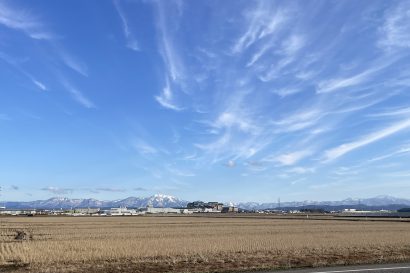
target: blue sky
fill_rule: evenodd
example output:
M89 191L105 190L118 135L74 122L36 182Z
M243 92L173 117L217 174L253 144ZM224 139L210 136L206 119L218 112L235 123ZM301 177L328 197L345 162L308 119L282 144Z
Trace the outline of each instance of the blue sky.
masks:
M403 197L410 197L410 2L406 1L159 1L18 1L0 0L0 181L3 189L1 198L8 200L31 200L59 196L109 199L165 193L189 200L253 201L296 200L326 200L387 194Z

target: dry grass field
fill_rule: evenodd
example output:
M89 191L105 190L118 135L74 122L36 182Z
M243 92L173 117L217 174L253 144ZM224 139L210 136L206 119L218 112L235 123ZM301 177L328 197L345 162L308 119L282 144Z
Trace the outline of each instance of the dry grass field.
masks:
M410 223L406 222L313 220L303 219L282 219L251 217L164 217L1 217L0 219L0 272L217 272L328 265L410 261Z

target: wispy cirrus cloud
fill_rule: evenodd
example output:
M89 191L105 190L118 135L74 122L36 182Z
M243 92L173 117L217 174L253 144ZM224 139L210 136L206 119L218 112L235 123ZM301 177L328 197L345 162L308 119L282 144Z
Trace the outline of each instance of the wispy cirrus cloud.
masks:
M177 111L181 111L183 108L177 105L175 101L175 89L180 89L184 86L184 82L186 78L185 73L185 66L175 44L174 38L177 33L170 33L174 30L172 28L177 24L180 16L181 7L181 3L178 4L174 3L158 1L154 3L157 18L158 44L159 51L166 69L165 84L161 93L153 98L164 108ZM168 20L167 12L173 12L173 21Z
M32 12L14 7L5 1L1 1L0 4L0 24L9 28L16 30L21 31L31 38L39 40L48 40L52 39L53 35L45 30L44 25L34 16Z
M177 168L173 166L168 166L167 169L169 172L177 176L187 177L191 177L196 176L193 172L188 170L184 170Z
M302 88L298 87L286 87L288 88L284 88L274 89L272 92L278 95L283 98L284 97L285 97L302 92Z
M384 24L379 28L380 36L378 43L381 47L389 51L394 49L401 48L410 48L410 34L409 30L410 22L410 16L409 12L410 8L410 4L405 1L401 1L398 5L393 7L387 12L386 12Z
M180 111L184 109L176 105L176 104L174 101L174 95L171 89L170 83L168 79L167 79L164 88L163 86L163 90L159 95L155 96L155 99L159 104L165 108L177 111Z
M279 47L275 52L277 59L272 65L268 66L264 73L258 77L262 82L269 82L277 78L281 75L285 73L285 74L290 72L285 69L295 62L297 58L299 51L305 46L306 42L306 38L300 34L292 33L281 43Z
M116 10L121 20L123 29L123 32L127 42L126 46L132 50L137 51L141 50L140 49L139 44L137 40L132 33L126 16L118 0L114 0L113 2Z
M157 26L159 33L159 48L164 62L167 68L168 75L173 82L178 82L185 79L185 67L183 63L182 59L175 45L174 37L176 36L171 33L173 25L178 23L179 15L175 14L176 17L172 20L173 22L169 22L166 12L172 11L176 6L169 6L164 2L157 1L156 6L158 22ZM165 10L168 8L168 11Z
M149 190L143 187L137 187L132 190L137 191L147 191Z
M122 188L118 188L104 187L100 187L95 189L96 192L115 192L122 193L127 192L127 190Z
M73 70L82 75L86 77L88 77L88 69L87 65L72 55L67 52L63 50L59 49L59 53L64 64Z
M374 71L375 70L372 69L365 71L353 76L344 78L328 79L330 80L323 81L318 84L317 91L315 91L319 94L332 92L337 90L354 86L358 85L365 82Z
M366 83L384 69L395 62L397 57L393 56L383 56L378 60L370 64L370 68L368 68L363 71L351 76L335 78L330 79L319 82L317 86L316 91L318 94L327 93L333 92L342 89L357 86ZM372 85L368 85L369 88Z
M370 163L387 159L397 156L401 156L410 155L410 145L405 145L392 152L379 156L369 159L368 162Z
M227 111L220 114L212 125L213 127L218 128L229 128L227 129L234 127L242 131L247 132L253 131L257 130L256 126L246 117L240 111L236 111L230 112Z
M281 9L275 9L274 3L262 1L258 2L253 2L256 6L252 9L245 12L245 20L247 28L240 36L237 40L232 48L232 52L236 54L243 51L252 45L257 41L271 35L280 28L282 24L288 19L287 12ZM266 47L261 49L257 54L252 57L251 64L255 63L266 51Z
M315 125L327 114L325 110L321 109L318 105L314 107L310 107L306 109L299 110L294 113L289 113L288 116L282 119L272 121L272 124L278 129L274 130L279 133L287 132L291 132L303 130L311 127Z
M42 82L35 78L32 74L28 72L24 69L22 67L22 61L17 58L15 58L4 53L5 52L0 52L0 59L1 59L16 69L26 77L31 80L32 83L37 87L43 91L46 91L47 89L46 85Z
M48 187L41 188L42 191L46 191L52 194L63 194L61 195L69 194L73 193L74 189L72 188L63 188L50 186Z
M298 174L306 174L313 173L315 172L315 168L298 167L294 167L294 168L289 169L285 172L291 173Z
M380 112L376 113L369 114L368 117L374 118L391 117L403 116L410 115L410 107L400 107L402 108L397 108Z
M143 155L154 155L158 153L159 151L154 147L149 144L143 140L138 138L137 138L133 140L131 144L134 149L139 153Z
M342 144L334 148L329 149L325 151L324 156L324 161L326 162L334 160L352 151L382 139L390 136L406 129L410 128L410 119L407 119L400 121L380 130L367 135L355 141L350 142Z
M44 83L41 82L33 78L32 77L32 82L40 89L44 91L48 90L47 89L47 88Z
M303 150L287 153L281 154L273 157L265 158L265 161L271 161L279 163L280 165L287 166L293 165L297 163L308 156L312 155L313 151L309 149L305 150Z
M84 95L80 90L75 87L65 79L62 79L62 83L65 88L72 96L74 100L84 107L89 109L96 108L95 104Z

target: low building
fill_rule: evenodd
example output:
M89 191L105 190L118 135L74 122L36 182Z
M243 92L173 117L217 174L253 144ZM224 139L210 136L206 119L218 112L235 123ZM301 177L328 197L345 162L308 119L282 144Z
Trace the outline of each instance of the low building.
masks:
M100 208L76 208L74 211L74 213L84 214L86 215L95 214L100 212Z
M128 209L125 207L122 207L118 208L111 208L108 212L107 210L107 215L116 216L125 216L136 215L141 214L136 211L137 210L132 209Z
M195 201L187 204L187 208L190 209L203 208L205 205L206 204L202 201Z
M159 214L174 213L178 214L182 213L181 209L169 208L155 208L151 206L147 206L146 208L142 210L144 212L148 214Z
M225 206L227 207L223 207L222 212L223 213L237 213L239 211L238 207L232 206Z
M221 212L223 208L223 204L218 202L207 202L199 201L195 201L187 204L187 208L193 210L198 210L198 212Z

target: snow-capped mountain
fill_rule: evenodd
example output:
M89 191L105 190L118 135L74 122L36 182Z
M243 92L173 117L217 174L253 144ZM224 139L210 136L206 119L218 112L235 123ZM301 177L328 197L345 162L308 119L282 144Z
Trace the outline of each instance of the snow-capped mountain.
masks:
M143 198L137 197L129 197L125 199L116 201L110 203L110 206L115 207L123 206L132 207L145 207L149 205L151 205L154 207L184 207L189 202L182 200L181 200L176 197L168 195L160 194L155 194L155 195L148 197Z
M361 199L357 198L349 198L339 201L309 201L281 202L280 207L293 207L316 206L320 207L327 206L334 206L332 207L341 206L355 206L362 205L372 207L379 207L384 206L397 205L410 206L410 199L397 198L395 197L384 195L383 195L370 198ZM260 209L275 208L279 207L279 203L264 203L248 202L246 203L237 203L236 206L245 209Z
M98 207L120 207L124 206L129 207L146 207L147 205L151 205L155 207L184 207L188 202L177 198L173 196L160 194L158 194L148 197L129 197L121 200L109 201L102 201L94 199L73 199L56 197L45 200L41 200L26 202L5 202L5 206L8 208L25 208L48 209L58 209L62 208L64 209L75 208Z
M73 199L56 197L46 200L40 200L28 202L5 202L5 206L9 208L26 208L49 209L57 209L61 208L65 209L74 208L99 207L102 208L127 206L125 207L144 207L151 205L154 207L185 207L188 202L169 195L159 194L147 197L129 197L121 200L107 201L102 201L94 199ZM307 201L281 202L280 207L297 207L312 206L323 207L352 206L357 206L359 205L371 207L379 207L395 205L406 206L410 206L410 199L406 199L383 195L365 199L349 198L339 201ZM238 203L233 203L229 202L224 205L235 205L240 208L249 210L256 209L260 209L275 208L279 207L279 203L260 203L256 202Z

